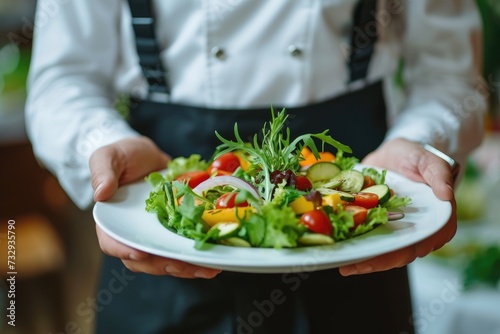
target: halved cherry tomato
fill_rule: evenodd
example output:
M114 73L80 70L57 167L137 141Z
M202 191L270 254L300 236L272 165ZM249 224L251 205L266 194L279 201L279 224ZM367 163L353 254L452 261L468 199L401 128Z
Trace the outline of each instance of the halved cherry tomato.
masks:
M240 167L240 160L236 154L231 152L230 152L220 156L220 157L213 161L211 165L209 166L208 171L209 173L213 173L219 171L223 171L232 173L233 172L239 167Z
M296 189L303 191L307 191L312 189L312 184L309 179L305 176L301 175L298 175L296 178L296 183L295 185Z
M194 188L202 182L206 180L210 177L210 174L206 171L191 171L182 174L176 178L176 180L181 181L187 181L187 183L190 188Z
M368 209L365 208L361 206L353 205L344 205L344 210L352 214L353 216L354 223L354 227L352 228L356 228L359 225L365 222L368 213Z
M322 210L316 210L316 209L304 213L300 218L300 222L306 226L307 228L316 233L323 234L331 236L333 232L333 227L331 222L329 218L326 213Z
M364 180L363 189L375 185L375 181L369 176L365 175L364 178Z
M374 193L362 192L356 192L358 193L353 193L354 197L354 201L350 203L353 205L361 206L368 209L373 208L377 206L379 201L379 197L375 194Z
M219 176L232 175L233 173L228 171L220 170L214 170L215 174L215 176Z
M246 201L236 204L235 201L237 194L236 192L232 192L224 194L218 198L215 205L216 209L233 208L237 206L238 207L246 207L248 206L248 202Z

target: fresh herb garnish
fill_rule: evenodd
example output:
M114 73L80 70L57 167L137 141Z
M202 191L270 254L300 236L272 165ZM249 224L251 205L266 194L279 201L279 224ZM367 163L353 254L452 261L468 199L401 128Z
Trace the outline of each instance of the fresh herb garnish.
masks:
M271 173L274 171L283 171L290 170L296 173L300 168L299 161L305 159L300 152L305 145L311 150L315 157L319 159L320 155L314 139L320 140L322 144L322 152L326 143L341 151L351 153L352 151L349 147L335 140L328 134L328 130L314 134L304 134L296 138L292 142L290 130L285 124L288 117L283 108L277 115L272 107L271 114L272 118L269 123L265 123L262 130L262 138L259 142L259 137L256 133L253 139L253 143L248 143L242 140L239 132L237 122L234 126L235 141L226 139L216 132L216 135L222 143L217 154L214 159L226 153L233 151L241 151L247 154L253 158L251 168L260 169L260 175L264 181L259 183L259 191L262 195L265 202L270 202L274 185L271 181Z

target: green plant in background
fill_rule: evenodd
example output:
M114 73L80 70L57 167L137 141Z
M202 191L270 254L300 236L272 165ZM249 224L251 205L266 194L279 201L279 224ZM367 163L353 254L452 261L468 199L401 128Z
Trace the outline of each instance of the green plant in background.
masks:
M7 44L2 46L0 45L0 117L15 117L22 113L24 102L26 98L26 82L29 69L31 53L31 49L19 49L16 45Z
M30 50L22 49L17 49L17 47L10 45L6 45L0 48L0 65L3 64L4 66L0 68L0 79L3 83L3 87L0 91L0 96L3 93L16 92L21 91L26 92L26 79L28 75L31 54ZM7 71L6 69L5 63L14 63L13 69L9 67Z
M489 83L499 77L500 77L500 45L498 42L498 37L500 34L500 0L477 0L477 4L482 17L483 25L484 64L483 71L483 75ZM491 113L498 113L498 91L497 94L490 94L490 100L492 108L490 110ZM489 87L493 89L497 87Z
M500 282L500 246L496 245L492 245L482 249L471 256L471 258L464 270L463 275L463 283L464 289L470 289L476 286L486 285L492 287L497 287Z
M481 181L481 173L479 169L473 161L470 159L466 163L464 176L458 185L455 192L457 205L457 217L460 222L468 222L476 220L482 217L486 208L486 200L487 200L483 183Z

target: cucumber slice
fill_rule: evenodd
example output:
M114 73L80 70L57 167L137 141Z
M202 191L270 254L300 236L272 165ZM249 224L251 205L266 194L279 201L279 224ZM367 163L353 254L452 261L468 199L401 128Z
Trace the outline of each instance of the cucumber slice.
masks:
M337 192L340 196L341 200L348 202L353 202L355 198L354 195L351 194L346 192L341 191L337 191Z
M219 240L219 243L223 245L238 247L251 247L251 244L245 240L241 238L237 237L230 237L230 238Z
M362 173L356 170L344 170L339 173L333 177L332 181L337 180L344 180L339 187L339 191L350 192L358 192L362 189L364 182L364 177Z
M311 246L316 245L327 245L334 244L334 239L328 236L323 234L313 233L309 233L302 235L298 240L299 244Z
M372 193L377 195L379 199L379 205L383 204L389 200L390 196L390 189L387 185L383 184L379 184L381 185L376 185L363 189L362 192Z
M341 200L348 202L353 202L355 198L354 195L351 194L347 192L340 191L335 189L321 188L317 188L318 191L324 196L326 196L334 194L339 194Z
M317 162L308 168L306 173L306 177L313 183L320 181L324 181L332 179L336 175L341 172L340 167L334 163L330 162Z
M240 224L236 222L219 222L211 227L209 231L209 232L214 229L218 229L219 231L218 237L222 239L225 238L229 238L235 236L239 230Z
M335 179L337 180L326 180L318 181L313 183L313 188L316 189L324 188L325 189L334 189L340 187L341 185L344 181L340 179Z

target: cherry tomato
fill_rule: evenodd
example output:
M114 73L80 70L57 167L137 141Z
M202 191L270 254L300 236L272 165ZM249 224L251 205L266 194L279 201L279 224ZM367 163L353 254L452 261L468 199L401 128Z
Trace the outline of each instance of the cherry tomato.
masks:
M363 189L367 188L371 186L375 185L375 181L370 176L366 176L365 174L364 179Z
M220 157L213 161L211 165L209 166L208 171L209 173L213 173L219 171L223 171L232 173L233 172L239 167L240 167L240 161L237 155L231 152L230 152L220 156Z
M356 228L359 225L365 222L368 213L368 209L365 208L361 206L353 205L344 205L344 210L352 214L353 215L354 223L354 227L352 228Z
M309 179L305 176L300 175L296 177L296 186L295 184L296 189L303 191L307 191L312 189L312 184Z
M247 207L248 205L247 201L245 201L236 205L235 201L237 194L236 192L231 192L222 195L218 198L215 205L216 209L233 208L237 206L240 207Z
M194 188L202 182L206 180L210 177L210 174L206 171L191 171L182 174L176 178L176 180L181 181L187 181L187 183L190 188Z
M313 210L305 212L301 217L300 222L313 232L326 235L331 236L333 232L333 227L329 218L326 213L322 210Z
M354 197L354 201L350 203L353 205L361 206L368 209L376 207L378 205L379 199L377 195L373 193L363 192L356 192L358 193L353 193Z
M222 170L214 170L215 172L215 176L220 176L231 175L234 173Z

